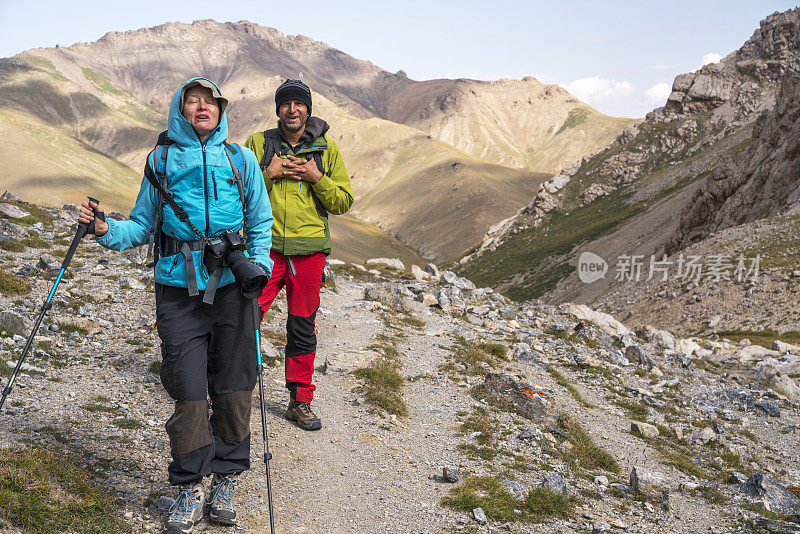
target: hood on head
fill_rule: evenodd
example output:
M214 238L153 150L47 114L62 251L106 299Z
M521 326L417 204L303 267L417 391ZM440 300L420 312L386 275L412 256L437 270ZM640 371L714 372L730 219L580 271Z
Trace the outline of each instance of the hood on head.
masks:
M197 77L190 79L183 83L173 96L170 106L168 124L168 137L177 143L186 146L200 143L199 137L189 122L181 114L185 93L192 87L201 86L210 89L214 97L218 100L220 107L220 118L219 125L206 140L206 144L220 144L228 139L228 128L225 110L228 104L228 100L222 96L220 89L216 84L207 78Z

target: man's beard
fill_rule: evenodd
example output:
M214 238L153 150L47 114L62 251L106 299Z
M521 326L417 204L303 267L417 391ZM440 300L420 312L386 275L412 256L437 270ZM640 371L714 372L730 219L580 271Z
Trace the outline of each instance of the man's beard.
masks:
M307 121L307 118L301 122L296 126L287 124L287 123L282 121L282 125L285 130L290 133L294 133L298 132L303 129Z

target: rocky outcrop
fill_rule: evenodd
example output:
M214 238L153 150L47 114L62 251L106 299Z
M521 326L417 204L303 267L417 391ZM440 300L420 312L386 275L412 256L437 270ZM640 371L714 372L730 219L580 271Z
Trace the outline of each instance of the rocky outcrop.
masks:
M671 252L707 237L710 233L735 225L783 213L789 210L800 201L800 125L800 75L793 73L782 82L775 108L762 114L753 127L753 140L749 148L737 159L714 171L697 191L682 212L680 224L676 234L670 239L667 250Z
M683 114L706 111L717 107L726 102L743 111L754 111L764 104L766 95L760 93L760 84L779 82L793 67L793 62L800 51L800 10L795 9L782 13L776 13L766 18L748 41L739 49L717 63L705 66L696 72L679 75L675 80L665 108L667 113Z

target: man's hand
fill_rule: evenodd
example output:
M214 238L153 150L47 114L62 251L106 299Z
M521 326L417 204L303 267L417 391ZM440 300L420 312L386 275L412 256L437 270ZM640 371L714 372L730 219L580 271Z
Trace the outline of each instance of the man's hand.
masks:
M307 181L313 184L317 183L321 179L323 175L319 170L313 160L307 160L290 155L285 159L278 159L281 164L281 170L279 175L275 178L272 177L269 170L275 162L273 160L267 170L269 177L275 179L286 178L290 179Z
M274 154L266 170L267 175L270 180L279 180L284 177L285 177L283 165L283 160Z
M85 201L81 204L78 222L89 224L95 217L92 208L102 211L99 204ZM95 235L98 237L105 235L107 233L109 226L105 221L98 219L95 222Z

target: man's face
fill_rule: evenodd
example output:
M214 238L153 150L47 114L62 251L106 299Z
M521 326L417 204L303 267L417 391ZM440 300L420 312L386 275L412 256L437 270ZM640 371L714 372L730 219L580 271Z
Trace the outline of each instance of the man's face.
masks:
M302 102L291 100L280 105L278 109L278 113L279 121L283 127L287 132L294 133L301 131L304 127L308 118L308 110L306 105Z
M196 86L191 88L185 93L182 114L186 120L190 123L197 132L201 139L205 139L216 128L219 123L220 117L220 108L217 99L213 97L210 89L200 86Z

